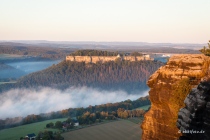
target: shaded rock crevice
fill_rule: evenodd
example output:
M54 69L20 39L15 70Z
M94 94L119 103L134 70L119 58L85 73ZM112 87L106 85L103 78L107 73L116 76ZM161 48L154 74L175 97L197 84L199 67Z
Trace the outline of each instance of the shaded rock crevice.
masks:
M210 140L210 81L203 81L189 93L184 102L186 106L179 111L178 115L177 126L180 130L183 136L182 136L178 139L183 140Z

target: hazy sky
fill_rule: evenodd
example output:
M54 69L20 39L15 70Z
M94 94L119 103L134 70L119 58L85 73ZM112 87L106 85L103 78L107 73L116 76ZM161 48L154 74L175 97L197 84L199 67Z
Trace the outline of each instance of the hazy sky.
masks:
M67 41L126 41L149 42L160 42L183 43L207 43L210 38L210 0L0 0L0 40L44 40Z

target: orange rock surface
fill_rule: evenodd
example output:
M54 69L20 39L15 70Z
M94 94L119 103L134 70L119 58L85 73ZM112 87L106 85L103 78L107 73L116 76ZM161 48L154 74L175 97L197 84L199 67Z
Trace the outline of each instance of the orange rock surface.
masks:
M190 83L192 87L197 85L201 80L207 73L209 69L210 59L206 56L202 54L182 54L178 55L175 55L171 57L166 65L158 69L150 78L147 83L150 88L149 95L151 102L151 109L145 114L143 123L141 127L143 131L142 140L175 140L182 134L178 133L178 129L176 125L178 110L174 108L170 101L174 93L172 87L176 82L184 78L189 78L191 82ZM183 104L184 106L184 99Z

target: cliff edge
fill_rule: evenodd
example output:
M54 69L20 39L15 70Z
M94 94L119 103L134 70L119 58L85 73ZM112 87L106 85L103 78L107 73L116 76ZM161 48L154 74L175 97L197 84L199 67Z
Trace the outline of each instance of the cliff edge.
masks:
M178 138L182 135L176 125L178 114L180 108L184 107L184 100L192 88L198 85L198 84L207 74L209 69L210 63L210 58L202 54L182 54L178 55L175 55L171 57L166 65L159 68L148 80L147 84L150 88L149 95L151 102L151 109L145 114L143 123L142 124L142 128L143 132L142 136L142 140L173 140Z

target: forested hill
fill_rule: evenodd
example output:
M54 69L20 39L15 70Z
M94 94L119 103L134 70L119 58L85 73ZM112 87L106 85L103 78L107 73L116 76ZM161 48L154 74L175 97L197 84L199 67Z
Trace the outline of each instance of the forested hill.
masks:
M138 61L134 62L126 61L107 62L105 63L87 64L80 62L62 61L61 63L52 66L44 70L39 72L33 73L22 78L16 83L15 87L27 87L46 86L50 86L56 88L64 89L73 86L84 86L104 89L109 90L119 90L117 89L124 90L130 92L137 90L143 90L147 89L146 81L147 81L151 74L155 72L160 66L165 64L157 61Z

